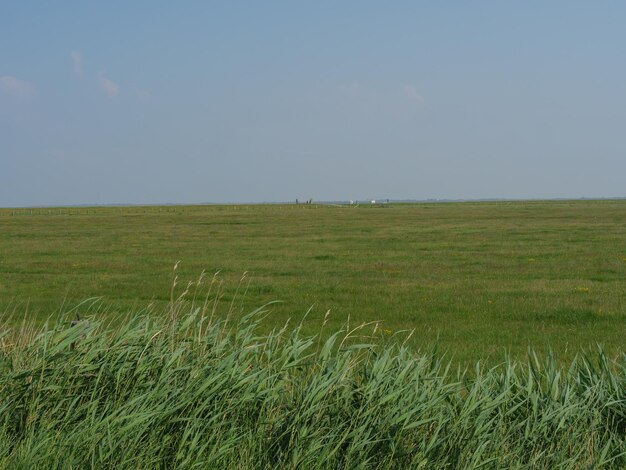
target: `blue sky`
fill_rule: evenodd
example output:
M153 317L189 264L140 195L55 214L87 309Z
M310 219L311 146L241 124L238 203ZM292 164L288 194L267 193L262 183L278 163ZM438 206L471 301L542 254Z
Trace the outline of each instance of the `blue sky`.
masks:
M625 196L626 154L626 3L620 2L194 2L4 2L0 8L0 206L127 203L283 201L310 198L322 200L381 198L532 198Z

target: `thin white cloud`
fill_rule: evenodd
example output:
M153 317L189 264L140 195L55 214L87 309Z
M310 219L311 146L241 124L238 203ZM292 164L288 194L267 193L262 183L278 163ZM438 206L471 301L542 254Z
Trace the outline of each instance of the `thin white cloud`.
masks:
M119 92L119 88L118 84L107 78L104 74L104 72L100 72L98 75L98 84L101 90L110 98L114 98Z
M349 84L342 84L340 87L341 91L352 94L353 93L357 93L364 90L364 89L363 85L356 81Z
M423 100L422 96L417 92L416 88L412 85L405 85L402 90L405 96L409 99L417 103L421 103Z
M7 94L21 98L28 98L35 94L35 90L34 86L27 82L12 76L0 76L0 91L1 91Z
M73 51L70 53L71 61L72 59L74 73L79 77L82 78L83 74L83 69L82 60L83 62L82 54L78 51Z
M141 102L145 104L147 104L151 102L152 101L152 97L151 93L145 90L140 89L136 89L135 92L137 99Z

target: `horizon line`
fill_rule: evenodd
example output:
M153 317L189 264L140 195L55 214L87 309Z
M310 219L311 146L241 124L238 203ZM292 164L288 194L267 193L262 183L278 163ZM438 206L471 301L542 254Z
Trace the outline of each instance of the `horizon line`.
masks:
M380 204L384 203L395 204L426 203L501 202L506 202L577 201L613 201L626 200L626 196L615 196L611 197L590 197L522 198L453 198L401 199L381 198L345 200L311 200L313 204L323 205ZM233 206L256 205L307 205L306 200L296 203L299 198L286 201L234 202L201 202L175 203L171 202L153 203L91 203L39 205L11 206L0 206L0 210L17 209L55 208L128 207L191 206Z

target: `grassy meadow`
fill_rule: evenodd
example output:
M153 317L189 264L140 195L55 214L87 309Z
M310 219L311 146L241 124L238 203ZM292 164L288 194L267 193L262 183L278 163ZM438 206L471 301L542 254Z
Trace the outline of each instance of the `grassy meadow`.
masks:
M86 298L101 297L94 317L104 317L120 312L139 312L150 304L156 313L170 300L174 265L178 260L176 296L205 270L207 281L220 271L222 303L236 302L237 311L248 311L275 300L261 326L268 331L291 318L298 323L310 308L303 332L317 333L327 311L330 332L344 325L378 320L387 336L402 330L416 330L410 341L422 348L436 342L456 360L501 359L507 351L515 357L524 356L529 345L541 353L551 349L557 357L568 360L582 348L601 343L609 356L623 350L626 333L626 201L473 202L345 206L297 205L190 206L0 209L0 310L6 317L42 320L68 310Z

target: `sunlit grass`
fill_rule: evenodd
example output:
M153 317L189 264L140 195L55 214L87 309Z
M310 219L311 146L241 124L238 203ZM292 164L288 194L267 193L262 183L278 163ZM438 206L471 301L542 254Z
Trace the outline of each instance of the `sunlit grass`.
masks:
M540 357L530 351L524 360L502 358L498 366L486 367L477 362L468 370L452 367L436 350L418 351L409 346L408 333L395 333L378 323L349 325L328 331L329 323L318 325L319 335L308 335L299 324L282 326L266 334L261 327L266 308L243 314L238 301L220 302L221 285L217 276L172 288L169 302L163 309L137 312L122 319L93 315L77 318L77 309L43 327L11 320L0 335L0 468L481 468L623 468L626 464L626 357L622 352L615 360L600 350L580 354L565 368L549 355Z
M346 207L305 205L117 207L0 210L0 311L27 312L39 322L89 297L103 298L101 317L134 310L149 304L162 309L169 301L170 267L181 259L178 271L181 284L194 279L201 270L218 271L226 282L222 296L228 301L233 298L242 272L249 272L245 304L250 308L277 300L262 324L264 332L283 325L290 317L298 320L312 307L303 330L313 335L326 312L330 309L329 330L341 328L348 318L357 323L379 320L389 330L415 329L413 347L424 347L437 341L458 362L470 364L479 359L500 358L506 352L523 359L529 346L543 354L552 349L562 361L570 361L577 350L601 344L612 355L623 345L626 327L626 201L532 201L514 202L422 204Z

